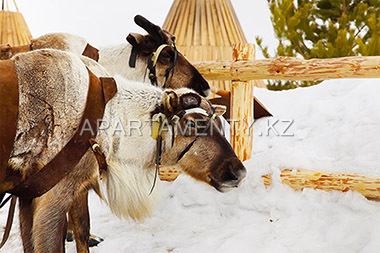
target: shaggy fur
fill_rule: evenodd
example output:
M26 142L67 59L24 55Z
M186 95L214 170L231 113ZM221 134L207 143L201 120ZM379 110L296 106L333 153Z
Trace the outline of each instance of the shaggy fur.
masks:
M151 112L160 104L162 95L162 90L151 86L146 86L136 82L126 80L119 76L115 78L118 85L118 94L107 104L104 116L104 120L111 123L108 129L100 131L98 139L99 143L103 149L107 159L108 165L108 171L106 174L105 181L107 185L107 195L111 210L119 217L129 217L140 220L150 215L159 197L158 186L149 197L149 192L153 184L154 172L153 160L155 149L155 140L150 137L150 122ZM137 121L142 122L141 133L132 127L139 125Z
M47 49L45 48L57 49L71 52L77 55L81 55L86 47L87 41L83 38L79 36L73 34L63 33L50 33L52 34L47 34L31 40L31 46L33 50L40 49Z
M29 174L25 169L30 168L37 164L45 165L54 157L71 138L74 133L74 129L79 123L81 119L85 104L89 81L88 74L83 63L76 56L57 50L38 50L22 54L13 58L18 76L19 90L19 112L16 135L14 146L11 156L10 163L16 169L22 170L22 176ZM51 70L46 73L46 69Z

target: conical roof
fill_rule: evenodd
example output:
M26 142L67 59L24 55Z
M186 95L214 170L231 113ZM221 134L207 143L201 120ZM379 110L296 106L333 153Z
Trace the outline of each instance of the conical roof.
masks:
M234 43L247 43L247 41L230 0L174 0L170 10L162 27L176 36L176 44L180 51L185 54L188 59L193 62L200 61L232 60L232 47ZM231 90L231 85L229 81L214 81L209 84L225 90Z
M16 11L10 11L8 3L8 0L4 1L4 0L2 2L2 9L0 12L0 44L9 44L12 46L17 46L30 44L30 41L32 37L28 27L22 15L19 11L15 1L13 0L13 3Z

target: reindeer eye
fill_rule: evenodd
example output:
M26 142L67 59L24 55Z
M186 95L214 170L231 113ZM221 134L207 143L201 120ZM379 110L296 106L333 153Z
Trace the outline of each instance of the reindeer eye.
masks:
M166 54L162 54L162 57L165 59L170 59L170 55Z
M163 55L162 53L158 59L162 64L169 64L171 60L171 58L169 54L165 53L163 53Z
M186 120L186 126L191 128L195 128L196 126L194 121L192 120Z

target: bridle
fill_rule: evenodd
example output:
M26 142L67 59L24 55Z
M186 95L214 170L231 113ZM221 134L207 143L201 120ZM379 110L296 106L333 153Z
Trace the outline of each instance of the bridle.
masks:
M192 113L198 113L208 117L207 123L206 127L202 129L202 131L198 132L192 142L187 145L180 154L177 159L177 164L191 148L199 137L206 133L210 127L212 122L216 117L215 113L211 114L199 107L183 110L168 119L162 112L157 113L152 116L152 136L156 141L155 170L156 168L155 175L153 185L149 194L151 194L155 186L161 163L162 148L163 138L168 130L168 126L172 126L172 141L171 143L173 148L175 138L174 127L185 115Z
M152 53L148 59L147 66L147 70L149 70L149 78L153 86L159 86L157 81L156 68L157 62L161 53L164 48L169 47L173 47L174 49L174 57L172 63L170 67L166 69L165 74L165 81L163 87L163 88L167 88L171 83L173 76L174 72L174 68L178 57L178 51L174 42L171 45L167 44L161 44L156 50L156 51ZM133 46L130 57L129 61L129 65L131 68L135 68L138 52L138 48L139 47Z

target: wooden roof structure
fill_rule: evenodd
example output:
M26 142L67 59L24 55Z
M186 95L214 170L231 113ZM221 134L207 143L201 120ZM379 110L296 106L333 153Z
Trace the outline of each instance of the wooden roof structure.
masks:
M205 61L228 60L232 60L232 47L234 43L248 43L244 34L234 9L230 0L174 0L170 10L162 27L176 36L176 44L179 50L192 62ZM210 84L221 89L231 91L231 85L229 81L212 81Z
M0 12L0 44L9 44L12 46L18 46L30 44L30 39L31 41L32 36L23 16L19 11L18 7L15 1L16 0L12 0L16 11L10 11L8 0L2 0L2 8Z

